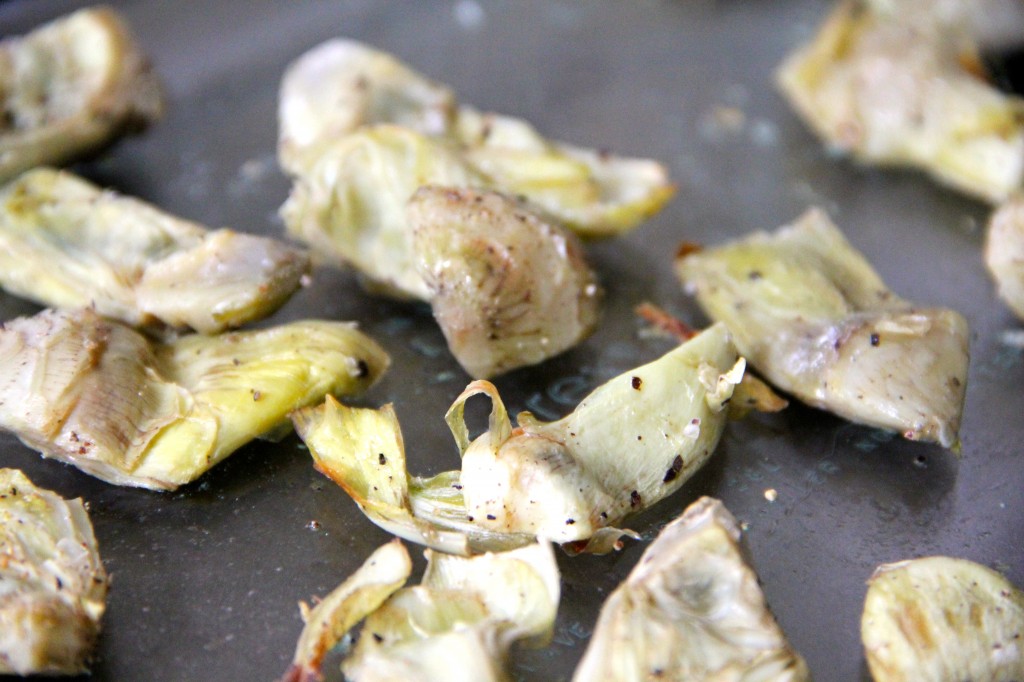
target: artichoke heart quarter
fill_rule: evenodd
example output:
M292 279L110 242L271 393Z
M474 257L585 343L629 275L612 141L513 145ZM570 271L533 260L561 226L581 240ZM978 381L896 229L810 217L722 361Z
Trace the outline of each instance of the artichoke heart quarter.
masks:
M967 680L995 682L1015 682L1024 679L1024 593L994 570L968 560L937 556L881 565L870 579L861 622L861 633L869 668L875 682L945 682L951 680Z
M789 645L766 604L755 573L744 560L739 547L740 527L720 501L705 496L686 509L684 513L661 531L623 583L609 596L602 609L589 645L573 677L573 682L633 682L643 680L716 680L798 682L811 679L804 661Z
M514 429L496 388L487 381L472 382L445 415L462 457L462 469L425 479L408 475L403 439L392 407L379 410L348 408L330 399L324 404L293 413L296 430L309 448L318 469L342 486L374 523L403 538L453 553L517 547L537 537L568 544L568 549L600 553L612 550L626 532L615 527L625 516L649 507L672 493L707 461L720 439L727 416L726 405L745 368L722 325L715 325L657 360L612 379L589 394L571 414L555 422L543 423L522 412ZM490 398L492 406L488 430L471 441L463 416L466 401L477 394Z
M172 489L196 478L253 438L278 432L293 409L322 401L327 394L347 395L365 390L384 372L390 360L382 349L350 324L307 320L272 328L213 336L189 335L167 343L156 342L119 323L103 319L89 308L72 311L44 311L33 317L7 321L0 332L0 426L15 433L26 445L112 483L158 489Z
M56 494L36 487L21 471L0 468L0 673L24 675L74 675L87 672L89 658L100 630L100 621L104 612L108 579L100 558L92 527L81 500L66 501Z
M29 171L0 190L0 284L9 291L47 306L66 308L93 306L100 313L136 326L179 329L191 328L204 333L215 333L267 316L288 300L310 268L305 252L272 239L223 229L213 231L166 214L141 201L101 189L69 173L42 168Z
M730 244L681 256L676 263L677 273L710 318L727 324L742 355L771 383L807 403L857 422L899 432L907 439L937 442L946 447L956 447L966 387L968 360L968 326L962 315L949 309L919 307L896 296L821 210L811 209L795 223L771 235L760 232Z
M24 36L6 38L0 42L0 183L37 165L54 165L69 161L104 146L123 132L145 126L163 113L163 99L158 81L141 49L118 14L107 6L80 10L43 26Z
M585 262L582 246L572 233L543 218L523 204L499 193L440 187L421 187L410 201L408 213L417 268L431 292L432 311L456 359L473 378L486 378L522 366L536 364L573 346L592 331L599 318L600 289L595 275Z
M776 74L781 88L798 114L830 145L867 163L909 166L923 170L948 185L994 203L1004 199L1024 183L1024 98L1004 94L977 74L978 48L963 16L942 20L922 10L921 3L842 0L810 43L791 55ZM974 2L944 3L973 10Z

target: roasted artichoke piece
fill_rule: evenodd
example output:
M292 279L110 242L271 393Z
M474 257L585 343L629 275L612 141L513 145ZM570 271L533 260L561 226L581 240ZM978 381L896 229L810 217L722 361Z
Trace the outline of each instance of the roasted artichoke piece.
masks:
M463 458L461 472L449 472L427 479L409 476L399 424L390 405L378 410L347 408L328 398L326 404L293 413L296 430L309 447L318 469L344 488L373 522L401 537L451 553L518 547L537 537L571 545L569 549L599 553L610 551L626 531L613 527L627 515L649 507L677 490L710 456L721 436L727 412L724 408L743 373L744 361L737 356L724 326L716 325L659 359L610 380L587 396L571 414L555 422L543 423L522 412L514 430L495 387L485 380L471 383L445 416ZM466 400L481 393L493 401L488 430L471 442L462 416Z
M703 496L661 531L624 582L606 599L587 649L573 677L574 682L656 680L765 680L791 682L811 679L804 660L792 650L767 606L755 572L746 564L739 547L740 529L733 515L717 500Z
M47 306L66 308L93 306L100 313L135 326L159 328L191 328L206 333L219 332L268 315L282 305L299 286L310 265L305 252L272 239L222 229L211 232L196 224L173 217L139 200L103 190L69 173L46 168L27 172L0 190L0 285L11 292Z
M866 260L849 243L821 210L811 209L795 223L771 235L761 232L730 244L681 256L676 263L677 273L710 318L727 323L740 352L769 382L807 403L857 422L900 432L906 439L931 441L956 448L966 386L968 361L968 327L961 314L948 309L918 307L892 294Z
M6 38L0 42L0 183L37 165L57 165L99 149L124 132L143 127L162 115L163 101L160 85L141 49L118 14L112 8L98 7L81 10L47 24L24 36Z
M53 492L37 488L20 470L0 468L0 674L74 675L87 672L89 659L100 630L108 583L91 524L81 499L66 501Z
M996 283L998 294L1017 316L1024 319L1024 196L1015 196L997 209L990 218L984 252L984 259L989 271Z
M375 285L392 294L426 298L424 286L409 275L404 205L418 187L428 184L487 188L527 197L582 236L605 236L627 231L660 209L675 192L663 167L654 161L622 158L548 141L525 122L512 118L482 114L468 107L459 107L448 89L410 70L389 55L350 41L334 40L313 49L291 64L283 79L279 109L279 159L296 182L282 212L288 231L339 262L350 263Z
M338 643L347 632L382 605L384 601L404 585L411 572L412 566L408 553L399 540L395 539L375 551L356 572L312 608L300 601L300 609L305 626L299 638L292 664L282 678L282 682L312 682L322 679L320 673L324 656Z
M418 190L409 203L408 215L417 270L429 287L432 310L454 356L473 378L486 378L522 366L536 364L577 344L594 329L599 317L600 289L595 275L585 263L583 249L573 234L546 220L521 203L498 193L451 188L425 187Z
M920 168L950 186L992 202L1002 201L1024 183L1024 99L1004 94L978 76L978 48L962 17L971 3L952 3L957 12L920 13L918 3L847 0L839 3L810 44L803 47L786 60L777 73L778 84L800 116L826 143L867 163L894 164Z
M111 483L168 490L193 480L256 436L271 434L285 425L292 409L322 401L326 394L352 394L370 387L390 362L384 351L350 324L319 321L296 322L274 328L209 337L191 335L166 343L155 342L117 322L105 320L89 309L70 311L44 311L36 316L8 321L0 332L0 427L13 431L26 445Z
M421 584L395 591L409 573L409 559L403 546L394 542L376 551L357 573L334 591L307 618L307 628L300 643L310 637L317 640L316 650L325 651L359 620L366 616L357 644L342 665L346 678L355 682L374 680L397 680L420 682L460 680L480 682L506 680L502 664L512 644L522 639L529 644L545 643L551 636L560 594L559 573L550 544L535 544L507 552L466 558L426 551L428 565ZM319 659L313 667L294 666L283 679L294 682L317 679Z
M969 680L995 682L1015 682L1024 678L1024 652L1020 643L1024 635L1024 593L995 571L967 560L944 557L929 557L880 566L870 579L861 622L861 632L869 668L875 682L945 682L951 680Z

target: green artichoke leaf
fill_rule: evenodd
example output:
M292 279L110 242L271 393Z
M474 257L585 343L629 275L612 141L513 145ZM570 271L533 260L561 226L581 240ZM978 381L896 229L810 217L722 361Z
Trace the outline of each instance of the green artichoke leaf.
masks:
M582 246L572 233L545 219L523 203L499 193L429 186L418 189L408 204L407 213L416 267L429 289L432 310L454 356L472 377L485 378L541 362L575 345L591 333L598 321L601 292L596 276L586 263Z
M611 594L602 607L595 630L573 678L574 682L597 680L613 682L652 679L693 680L734 680L748 682L794 682L811 679L804 661L790 646L768 608L756 574L743 558L739 545L740 527L720 501L705 496L694 503L658 534L624 582Z
M122 18L110 7L94 7L80 10L50 22L23 36L5 37L0 43L0 106L5 114L0 120L0 183L36 166L61 164L97 150L125 132L141 128L160 117L163 110L161 87L146 57Z
M390 363L385 351L349 323L302 321L271 328L212 336L190 335L167 342L154 341L117 322L101 318L91 308L72 311L44 311L35 316L8 321L0 332L0 425L45 456L60 459L110 483L169 490L193 480L253 438L279 432L293 409L322 401L327 394L350 395L369 389Z
M875 682L937 682L949 680L986 680L992 682L1011 682L1024 678L1024 652L1020 644L1024 631L1024 593L996 571L964 559L934 556L879 566L869 581L861 623L861 633L869 669Z
M614 526L629 514L646 508L673 493L710 457L722 433L727 414L725 407L745 368L722 325L715 325L661 358L610 380L586 397L571 415L545 424L522 412L514 429L496 389L489 381L475 380L456 400L445 416L462 457L462 469L425 479L408 476L400 427L390 405L378 410L350 408L331 400L292 414L296 430L309 448L318 469L344 488L373 522L403 538L452 553L519 547L536 537L563 543L572 551L607 552L615 548L622 535L636 535ZM472 440L463 418L466 401L477 394L489 397L492 404L488 430Z
M1024 319L1024 196L1017 195L1002 204L994 211L989 220L984 249L984 261L996 285L998 295L1020 319Z
M676 272L708 316L729 326L741 354L771 383L807 403L853 421L900 432L906 439L932 441L956 449L966 387L968 360L968 326L962 315L949 309L919 307L896 296L821 210L812 209L794 223L771 235L759 232L733 243L681 256L676 263Z
M109 581L100 558L91 523L81 499L66 501L55 493L36 487L20 470L0 468L0 673L23 675L75 675L88 672L88 663L99 633Z
M420 585L399 590L365 620L359 640L342 667L348 679L355 681L390 679L421 682L458 680L481 682L505 680L504 660L515 641L534 646L547 644L552 633L560 595L560 576L550 543L536 543L505 552L484 554L468 558L426 550L428 566Z
M222 229L210 232L199 225L170 216L141 201L104 190L67 172L41 168L26 172L0 190L0 287L43 305L65 308L92 306L103 315L155 330L192 328L204 333L215 333L267 316L288 300L309 270L309 259L302 250L268 238Z
M787 58L777 72L777 82L797 113L827 144L866 163L907 166L922 170L949 186L991 202L999 202L1021 188L1024 177L1024 99L1003 93L978 75L978 45L961 14L942 19L942 12L921 12L915 4L845 0L839 3L812 41ZM958 3L968 9L973 3Z
M397 538L375 550L356 572L311 608L302 601L299 606L305 624L297 644L292 664L280 680L284 682L314 682L321 679L322 658L343 638L345 634L370 614L377 610L387 599L404 585L413 569L407 550Z

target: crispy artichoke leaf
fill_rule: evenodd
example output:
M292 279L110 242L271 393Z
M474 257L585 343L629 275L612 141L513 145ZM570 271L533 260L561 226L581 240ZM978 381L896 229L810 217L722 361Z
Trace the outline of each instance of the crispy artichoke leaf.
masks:
M138 326L190 327L205 333L214 333L264 317L279 308L299 286L310 265L305 252L272 239L222 229L210 232L199 225L170 216L139 200L103 190L69 173L35 168L0 189L0 285L11 292L48 306L67 308L93 306L102 314Z
M719 501L705 496L687 508L685 512L662 530L624 582L612 594L603 605L595 631L573 678L574 682L586 682L591 680L628 681L651 679L797 682L810 679L804 660L792 650L768 608L754 572L743 559L738 543L741 532L735 519Z
M154 342L117 322L103 320L93 310L49 311L8 322L0 333L0 424L45 456L60 459L111 483L169 490L193 480L251 439L280 429L292 409L324 400L326 394L352 394L367 389L386 369L389 359L382 349L350 324L313 321L297 322L274 328L209 337L192 335L167 343Z
M106 6L77 11L43 26L24 36L6 38L0 42L0 105L5 115L0 118L0 183L35 166L62 163L100 148L125 131L146 125L162 115L163 102L159 84L139 46L118 14Z
M592 331L599 317L600 289L595 275L585 262L582 246L572 233L543 218L523 203L499 193L431 186L419 188L410 201L407 212L416 267L429 288L432 310L454 356L472 377L485 378L523 366L539 363L577 344Z
M725 404L742 375L744 364L738 357L723 326L717 325L655 361L615 378L591 393L572 414L556 422L542 423L523 412L514 431L496 388L487 381L474 381L453 404L446 417L463 458L462 469L426 479L409 478L399 425L390 406L378 411L348 408L328 399L324 405L298 411L292 416L297 432L308 445L318 468L342 486L374 522L401 537L449 552L517 547L538 536L596 553L611 551L623 534L634 534L613 527L628 514L644 509L674 492L707 460L721 436L726 416ZM481 393L492 400L489 429L472 441L463 417L466 400Z
M1020 642L1024 636L1024 593L995 571L967 560L936 556L880 566L870 579L861 622L861 632L870 671L875 682L937 682L949 680L987 680L993 682L1012 682L1024 678L1024 651Z
M108 584L91 524L81 500L66 501L54 493L37 487L19 470L0 468L0 673L24 675L35 674L77 674L87 672L87 664L100 629Z
M998 295L1013 311L1019 317L1024 319L1024 196L1015 196L999 207L990 217L984 252L985 263L996 284Z
M342 665L347 677L355 681L388 679L418 681L438 680L495 681L506 679L503 673L503 662L512 644L521 640L528 644L541 644L549 640L556 615L560 592L559 574L550 543L541 543L501 553L490 553L468 558L426 551L428 566L421 585L400 590L365 620L361 636L352 654Z
M996 203L1021 187L1024 176L1024 99L1002 93L964 65L977 62L977 48L961 21L940 21L895 2L887 12L888 3L847 0L840 2L812 41L788 58L776 73L779 85L799 115L830 145L868 163L895 164L920 168L949 186Z
M900 432L907 438L937 442L955 448L966 387L968 359L968 327L962 316L949 309L917 307L891 293L864 258L848 242L822 211L810 210L794 224L771 235L762 232L728 245L684 255L676 263L677 273L711 319L724 322L732 332L739 351L770 383L808 403L854 421Z
M311 608L304 603L299 604L305 624L297 644L293 662L282 678L282 682L312 682L321 679L320 672L323 658L342 638L352 628L377 609L393 594L404 585L410 574L412 567L408 552L399 540L395 539L375 551L356 572Z

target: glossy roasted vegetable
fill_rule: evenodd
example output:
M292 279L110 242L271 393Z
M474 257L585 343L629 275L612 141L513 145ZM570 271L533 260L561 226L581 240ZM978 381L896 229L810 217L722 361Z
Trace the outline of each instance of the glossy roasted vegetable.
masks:
M414 194L407 209L417 269L429 288L432 310L454 356L473 378L486 378L522 366L536 364L577 344L592 331L599 317L600 290L595 276L584 260L583 249L573 234L539 216L521 203L498 193L425 186Z
M317 648L328 648L358 621L366 616L357 644L342 665L347 679L357 682L373 680L401 680L405 682L451 681L482 682L506 680L502 665L510 647L517 641L544 643L551 637L560 594L559 573L550 544L535 544L510 551L465 558L427 551L427 570L420 585L395 591L408 574L408 558L402 545L393 543L377 551L359 572L326 598L308 618L307 632L311 627L320 632L333 631L330 637L321 637ZM284 679L293 681L314 679L319 667L294 668ZM375 605L391 592L383 604Z
M0 425L45 456L60 459L110 483L168 490L193 480L253 438L271 434L287 424L288 413L297 408L322 401L326 394L353 394L370 387L390 362L382 349L350 324L318 321L296 322L278 327L211 337L191 335L166 343L155 342L120 323L105 320L89 309L59 312L48 310L34 316L7 321L0 333Z
M718 680L792 682L811 679L805 663L790 647L768 608L754 571L745 563L739 547L740 527L720 501L704 496L660 532L623 583L611 594L603 606L595 630L573 678L574 682L632 682L642 680Z
M143 127L162 115L163 103L159 84L144 54L117 13L107 6L81 10L45 25L24 36L7 37L0 44L0 183L37 165L60 164L101 148L123 132Z
M100 621L104 611L108 580L100 558L92 527L81 500L66 501L55 493L36 487L20 470L0 468L0 674L35 675L75 675L88 672L89 659L100 630Z
M861 624L861 632L869 668L876 682L945 682L953 680L967 680L995 682L1015 682L1024 678L1024 594L1000 574L984 566L965 560L946 557L929 557L880 566L870 579Z
M1004 94L980 77L978 49L965 17L972 9L972 3L918 3L842 0L811 42L789 57L777 73L779 85L798 113L829 145L864 162L910 166L921 169L950 186L992 202L1002 201L1024 183L1024 99ZM924 4L930 11L919 11Z
M946 447L956 447L966 385L968 361L968 327L962 315L949 309L918 307L891 293L862 255L855 250L821 210L812 209L797 221L771 235L761 232L724 246L684 255L676 261L676 272L710 318L727 324L741 353L769 382L809 404L854 421L900 432L906 439L934 441Z
M990 218L984 252L984 259L989 271L996 283L998 294L1017 316L1024 319L1024 197L1016 196L999 207Z
M271 239L224 229L209 231L199 225L170 216L141 201L101 189L69 173L36 168L0 189L0 283L6 290L47 306L66 308L92 306L102 314L136 326L188 328L211 334L267 316L281 306L299 286L310 265L305 252Z
M408 540L453 553L521 546L536 537L572 544L571 550L609 552L626 531L613 527L629 514L647 508L674 492L710 457L721 435L726 417L725 406L743 373L744 362L738 358L723 326L716 325L659 359L608 381L587 396L571 414L553 423L539 422L528 413L520 413L515 430L494 386L484 380L471 383L445 416L462 455L462 469L425 479L408 475L400 427L390 405L378 410L348 408L330 399L323 405L299 410L292 416L297 431L309 447L318 469L344 488L374 523ZM471 442L463 417L465 402L478 393L491 398L492 406L488 430Z

